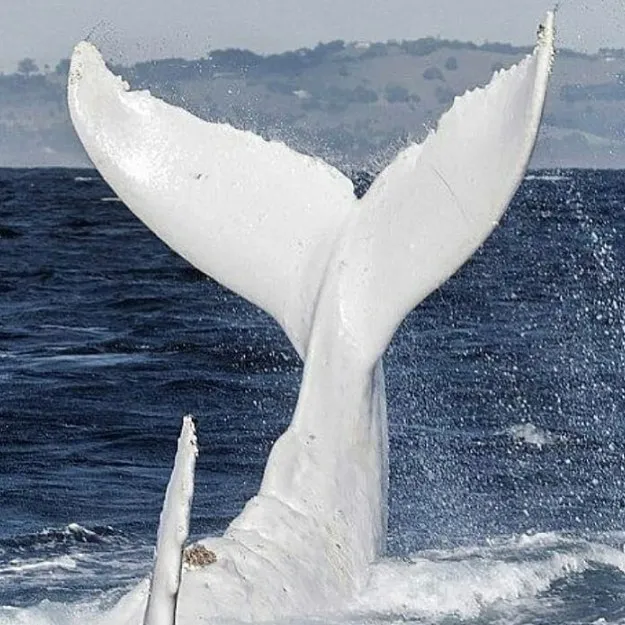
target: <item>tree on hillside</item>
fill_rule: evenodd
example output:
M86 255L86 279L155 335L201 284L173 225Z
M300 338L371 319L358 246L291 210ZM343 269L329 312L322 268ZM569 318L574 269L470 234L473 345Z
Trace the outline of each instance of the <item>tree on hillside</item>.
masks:
M70 59L64 58L66 59L61 59L55 68L55 73L61 75L66 75L69 73L70 63Z
M438 67L433 66L426 69L423 73L423 78L427 80L437 80L444 81L445 79L443 74Z
M449 71L454 71L458 69L458 63L456 57L452 56L451 56L446 60L445 64L445 68Z
M34 59L28 57L23 59L18 62L17 71L18 73L23 75L28 76L33 73L36 73L40 70L34 60Z
M410 92L404 86L398 85L388 84L385 89L385 94L386 100L390 103L404 103L409 102L410 98Z

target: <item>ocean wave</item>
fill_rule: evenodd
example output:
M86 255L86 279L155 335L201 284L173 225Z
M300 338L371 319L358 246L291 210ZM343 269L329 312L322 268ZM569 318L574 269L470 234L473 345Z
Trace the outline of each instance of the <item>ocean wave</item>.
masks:
M525 180L531 181L536 180L540 181L557 182L570 180L572 177L560 174L554 174L544 173L542 174L530 174L526 175Z
M38 605L26 608L17 608L9 606L0 606L0 625L86 625L90 623L97 623L99 617L102 613L102 601L90 603L62 603L45 600Z
M107 526L103 526L89 529L74 523L62 528L48 529L41 532L3 540L0 546L0 607L0 624L65 624L94 622L85 615L97 616L100 611L95 609L96 604L104 610L110 608L119 597L146 575L151 561L152 545L138 542Z
M27 559L22 559L16 558L9 561L8 565L4 567L0 566L0 576L9 574L13 575L21 573L29 573L35 571L48 571L56 569L73 570L77 570L77 563L75 559L67 555L43 561L34 561Z
M167 302L169 298L159 297L149 297L128 297L122 298L116 297L116 299L108 303L108 307L115 310L120 310L126 312L151 312L162 309Z
M23 236L22 232L14 228L8 226L4 226L0 225L0 239L12 239L19 238Z
M61 528L48 528L36 533L0 539L0 553L8 549L27 549L35 547L93 543L101 544L109 542L111 537L119 534L111 526L97 526L92 529L87 528L76 523L71 523Z
M343 611L323 619L293 618L288 621L292 625L309 625L323 623L354 625L358 623L376 624L393 622L442 623L456 622L505 623L529 623L550 621L549 615L566 603L560 595L571 584L580 604L588 603L585 622L619 623L620 614L598 605L596 616L592 609L592 581L583 581L599 571L615 576L617 585L622 585L625 573L625 554L622 548L623 534L606 534L583 538L554 532L497 539L483 545L469 546L448 550L431 550L420 552L405 560L385 560L371 567L369 583L359 597ZM123 592L123 586L92 594L91 601L60 603L44 601L34 606L19 609L8 607L0 608L0 625L68 625L100 622L103 612L111 607ZM72 562L59 560L47 563L49 567L71 569ZM42 563L41 574L49 574ZM126 588L129 577L123 581Z
M416 554L407 561L384 561L374 566L366 590L352 608L360 617L409 620L454 618L473 619L487 611L534 599L553 588L556 583L585 573L597 567L607 568L619 574L625 574L625 554L619 546L578 538L571 538L559 533L545 533L495 541L484 546L443 550L433 550Z

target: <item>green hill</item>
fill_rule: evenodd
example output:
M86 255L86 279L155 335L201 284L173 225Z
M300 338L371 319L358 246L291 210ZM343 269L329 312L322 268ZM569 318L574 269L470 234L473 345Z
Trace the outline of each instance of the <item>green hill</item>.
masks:
M531 50L500 43L476 44L430 38L413 41L374 43L337 41L277 55L261 56L246 50L218 50L199 60L167 59L114 68L136 88L149 88L153 94L211 120L227 122L285 142L302 151L320 155L343 169L364 168L377 171L406 142L423 138L459 93L487 82L494 71L510 66ZM625 167L625 50L603 50L592 56L565 51L558 53L539 144L532 163L536 167ZM54 71L38 74L30 63L21 64L22 73L0 76L0 166L81 165L88 163L71 127L65 103L65 85L68 63L62 60Z

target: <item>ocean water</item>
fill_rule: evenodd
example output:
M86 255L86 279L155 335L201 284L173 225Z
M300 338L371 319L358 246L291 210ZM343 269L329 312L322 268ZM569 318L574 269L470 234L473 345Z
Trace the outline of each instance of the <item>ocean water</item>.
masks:
M374 569L368 589L336 618L339 622L496 623L625 623L625 172L563 171L528 175L501 226L468 265L406 318L385 358L391 441L389 557ZM160 506L172 463L182 415L193 413L198 420L200 449L192 521L193 538L221 532L258 487L269 448L289 422L297 395L302 365L279 329L267 316L192 269L145 229L92 170L0 170L0 624L86 622L149 572Z

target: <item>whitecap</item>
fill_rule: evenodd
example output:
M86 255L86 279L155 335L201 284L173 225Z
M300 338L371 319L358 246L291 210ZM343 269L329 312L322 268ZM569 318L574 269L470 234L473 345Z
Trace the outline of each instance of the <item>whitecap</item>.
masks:
M556 182L570 180L570 176L567 176L559 174L548 174L530 174L526 175L525 180L531 181L536 180L541 181Z
M505 608L523 601L529 602L551 588L556 582L584 572L598 565L625 572L625 554L617 547L553 532L494 540L483 546L463 547L452 550L431 550L417 553L408 561L383 561L372 567L369 582L365 591L351 609L362 618L439 619L452 617L466 619L476 618L486 610Z
M553 441L552 436L547 432L530 423L514 424L506 429L506 433L512 438L515 443L531 445L538 447L539 449Z
M76 560L68 555L64 555L48 560L32 560L16 558L9 561L8 565L0 569L0 575L14 574L36 571L46 571L58 569L69 570L75 570L77 566Z

